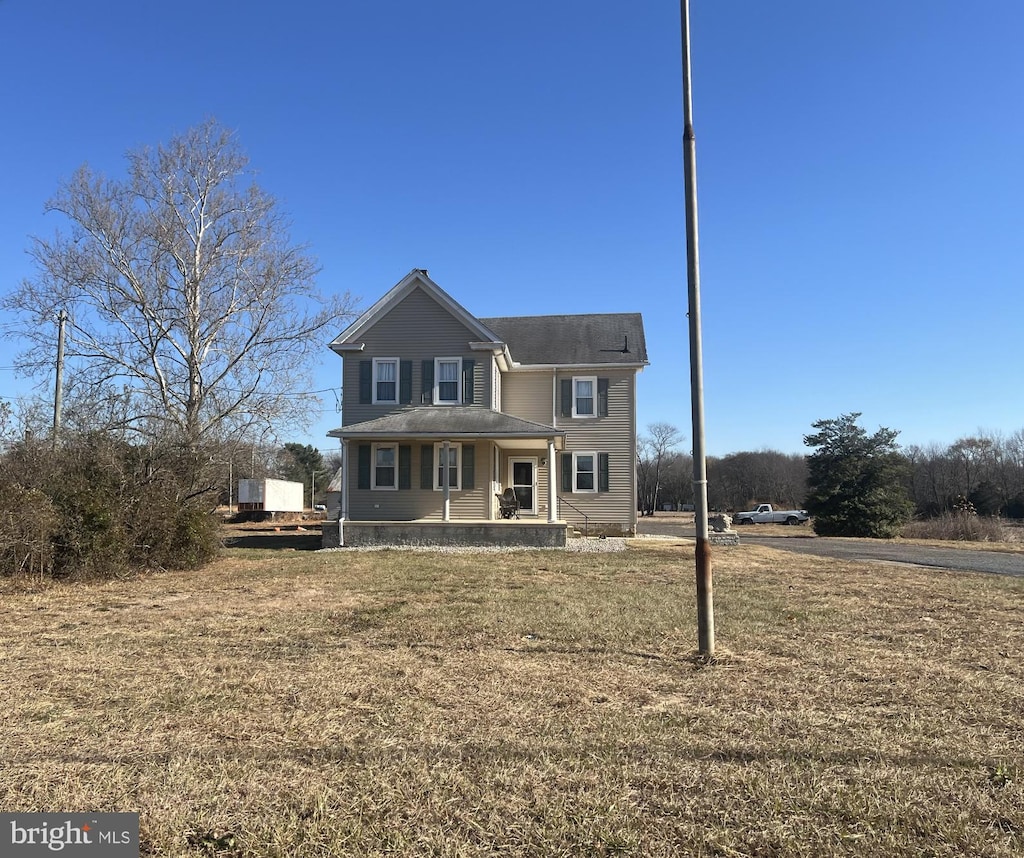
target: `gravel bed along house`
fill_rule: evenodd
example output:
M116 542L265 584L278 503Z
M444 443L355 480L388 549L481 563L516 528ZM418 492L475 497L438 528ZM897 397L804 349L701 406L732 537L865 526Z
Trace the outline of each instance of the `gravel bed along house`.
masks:
M514 546L471 546L439 545L375 545L319 549L326 552L343 551L378 551L385 550L431 552L442 554L494 553L501 554L526 551L547 550L564 550ZM627 539L622 537L608 537L606 538L576 538L567 540L564 551L583 553L596 553L621 551L627 548Z

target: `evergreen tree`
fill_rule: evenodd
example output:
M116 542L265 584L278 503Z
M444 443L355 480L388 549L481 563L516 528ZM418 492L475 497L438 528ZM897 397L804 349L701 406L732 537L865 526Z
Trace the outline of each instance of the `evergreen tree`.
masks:
M284 444L278 472L287 479L303 483L306 491L310 492L316 487L322 489L326 488L328 472L324 464L322 455L319 450L311 445L304 445L293 442Z
M850 413L834 419L817 421L811 425L817 431L804 437L804 443L816 451L807 456L809 494L805 506L813 518L814 532L824 536L891 538L897 535L912 513L913 506L905 487L907 462L894 442L899 432L883 427L871 436L856 423L861 413Z

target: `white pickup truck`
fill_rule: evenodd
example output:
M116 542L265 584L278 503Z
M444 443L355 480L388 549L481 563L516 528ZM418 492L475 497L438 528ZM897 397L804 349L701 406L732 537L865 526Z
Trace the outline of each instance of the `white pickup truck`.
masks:
M734 523L742 525L751 525L757 523L782 523L790 525L804 524L810 518L806 510L775 510L771 504L760 504L755 510L738 512L733 515Z

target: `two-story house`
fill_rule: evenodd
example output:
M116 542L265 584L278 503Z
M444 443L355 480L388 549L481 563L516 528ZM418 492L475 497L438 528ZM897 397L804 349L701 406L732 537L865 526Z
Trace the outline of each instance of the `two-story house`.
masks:
M636 452L636 382L648 359L641 315L630 313L475 318L419 269L414 269L334 340L329 346L342 357L342 427L328 434L342 440L343 472L339 521L325 523L325 545L379 543L564 545L569 527L591 534L635 533L637 519Z

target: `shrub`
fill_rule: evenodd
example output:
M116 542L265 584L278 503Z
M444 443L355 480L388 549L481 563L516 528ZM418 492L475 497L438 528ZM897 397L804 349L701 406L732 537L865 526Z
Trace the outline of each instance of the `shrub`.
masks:
M943 513L933 518L910 522L904 527L901 535L906 538L954 541L995 542L1013 541L1008 529L998 518L978 515L961 511Z
M0 568L7 574L36 574L57 577L109 577L144 568L194 568L212 559L219 547L217 527L201 478L203 457L174 448L136 447L98 433L74 437L57 449L30 441L18 444L0 461Z
M49 498L38 489L26 489L20 486L0 482L0 569L22 576L42 577L50 572L53 558L53 540L57 522L57 515Z

